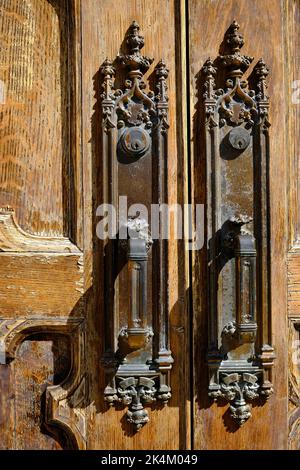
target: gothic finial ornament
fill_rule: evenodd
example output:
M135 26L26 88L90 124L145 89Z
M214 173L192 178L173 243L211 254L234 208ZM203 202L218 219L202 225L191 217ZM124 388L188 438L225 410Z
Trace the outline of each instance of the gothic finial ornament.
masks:
M149 68L154 59L141 55L140 50L144 45L144 37L139 34L140 28L137 22L133 21L129 29L127 34L126 43L128 50L128 54L121 54L118 56L118 60L129 69L130 73L135 72L142 76Z
M231 53L235 53L239 51L243 46L244 44L244 40L242 35L238 33L240 27L236 20L234 20L228 29L225 35L225 41Z
M168 294L168 275L166 268L168 261L168 247L165 239L152 240L147 221L138 214L118 223L120 230L118 243L107 243L105 255L105 351L102 362L105 371L107 384L104 391L104 399L111 406L118 402L128 406L127 419L137 432L150 420L144 405L158 401L165 405L171 397L170 376L173 360L169 346L168 317L169 313ZM124 195L123 180L127 181L126 194L132 203L144 204L147 208L152 203L167 203L168 117L168 105L167 86L168 70L165 62L161 59L153 69L155 80L155 90L148 90L143 80L144 73L151 67L153 59L141 54L144 40L137 22L133 21L128 30L125 39L126 51L119 54L114 62L106 59L100 68L103 78L102 115L103 167L106 171L105 178L110 184L106 186L105 201L117 207L119 195ZM115 79L121 66L126 75L123 87L115 90ZM126 266L120 275L117 264L124 264L125 257ZM143 175L143 181L137 180L136 174ZM125 238L120 235L125 229Z
M269 97L267 94L267 88L268 88L266 79L269 74L269 70L262 58L261 58L256 65L254 69L254 71L258 80L258 89L259 91L256 97L258 101L268 101Z
M244 76L254 58L240 53L245 43L237 22L233 21L225 34L222 53L214 62L210 57L203 66L204 84L204 108L206 132L208 249L209 253L208 275L209 283L208 307L209 311L209 345L208 354L209 376L209 396L215 400L222 398L230 402L230 415L241 426L251 417L250 402L260 397L267 398L273 393L272 368L275 356L272 345L270 291L270 229L268 165L269 161L269 98L267 94L267 78L269 70L261 58L253 69L256 90L251 90ZM219 69L223 69L225 76L224 89L215 89Z
M234 124L239 125L246 121L248 126L253 126L253 119L257 112L256 104L253 98L254 92L248 89L248 84L246 80L242 80L243 75L253 61L253 57L241 54L240 51L244 44L244 40L242 35L238 33L239 27L238 22L234 21L226 32L224 40L227 54L218 56L219 63L225 68L226 74L226 88L216 93L223 95L220 101L220 111L222 114L221 124L223 125L227 122ZM234 106L235 102L239 99L241 103L240 107Z
M129 32L127 36L127 40L126 42L130 50L134 53L139 53L139 49L141 49L144 45L144 37L139 34L140 28L137 22L134 20L131 25L129 29Z

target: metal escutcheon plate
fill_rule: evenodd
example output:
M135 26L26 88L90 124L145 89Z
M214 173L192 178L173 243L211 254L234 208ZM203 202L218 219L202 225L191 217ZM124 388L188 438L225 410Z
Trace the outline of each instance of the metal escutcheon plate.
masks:
M121 136L119 142L120 148L122 152L130 157L137 158L141 157L149 150L151 141L149 134L147 131L140 127L134 127L125 130Z
M229 134L229 141L231 145L234 149L241 150L245 150L248 146L250 142L250 134L244 128L240 127L231 130Z

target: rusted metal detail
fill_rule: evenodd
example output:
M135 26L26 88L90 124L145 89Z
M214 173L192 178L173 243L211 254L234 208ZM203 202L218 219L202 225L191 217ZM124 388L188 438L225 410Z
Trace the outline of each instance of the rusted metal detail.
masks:
M288 412L289 438L288 444L290 450L299 450L299 430L300 418L299 414L300 402L300 389L299 385L300 381L299 378L300 374L299 365L299 355L296 347L294 346L300 344L300 322L298 317L289 318L289 370L288 376L289 392L289 401Z
M139 385L142 379L152 381L154 376L155 397L163 399L165 404L170 397L169 374L173 361L169 345L168 258L168 240L159 239L152 242L147 226L147 222L142 216L132 217L122 222L128 232L127 240L109 240L105 242L105 287L105 351L102 362L106 376L105 400L110 404L119 402L120 394L118 388L121 378L130 377L130 381L136 383L132 408L137 407L131 416L130 420L137 430L149 420L141 402L146 398ZM166 203L168 196L167 171L168 151L168 107L167 84L168 70L163 60L159 61L154 70L155 89L147 91L147 87L143 80L143 76L153 62L152 58L141 55L144 39L140 34L139 25L134 20L128 30L124 43L128 51L119 54L114 62L107 59L102 65L101 70L103 78L102 111L103 174L104 180L109 182L103 194L103 202L110 203L117 209L119 196L126 195L130 204L144 204L150 212L151 203ZM122 73L126 73L123 89L115 89L115 83L120 80ZM165 229L161 224L160 229L163 234Z
M250 407L246 402L261 396L268 398L273 391L271 376L274 354L271 344L270 265L269 176L268 170L269 158L268 131L269 127L268 114L269 105L266 80L269 71L261 58L254 69L256 91L250 89L244 75L253 60L250 56L242 55L240 49L245 43L235 20L226 32L223 44L225 52L214 61L208 59L203 68L204 82L204 98L207 171L207 237L209 257L208 269L209 289L209 345L208 354L209 376L209 395L215 399L222 397L232 402L231 415L241 426L251 415ZM215 82L220 68L225 72L225 88L217 90Z
M233 128L229 133L229 142L234 149L239 150L245 150L248 146L250 142L250 134L245 129L241 128Z
M121 155L125 157L127 156L130 158L139 158L145 155L145 154L150 148L151 144L151 140L148 132L142 128L136 127L126 129L120 137L118 145L118 149Z

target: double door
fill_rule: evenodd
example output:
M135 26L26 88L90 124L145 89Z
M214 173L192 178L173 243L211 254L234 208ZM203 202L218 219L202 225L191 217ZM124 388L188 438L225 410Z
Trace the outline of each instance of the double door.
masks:
M299 79L298 48L300 6L298 0L125 0L0 0L1 63L0 68L0 327L0 447L4 449L299 449L299 405L300 257L299 252Z

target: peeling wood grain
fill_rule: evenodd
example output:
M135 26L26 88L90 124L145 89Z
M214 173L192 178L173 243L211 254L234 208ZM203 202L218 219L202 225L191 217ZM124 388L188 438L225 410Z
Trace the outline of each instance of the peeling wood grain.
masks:
M47 315L51 316L82 315L82 297L84 293L81 255L67 254L51 254L47 253L33 254L28 253L14 254L2 254L0 256L0 316L9 318Z
M80 251L67 237L44 237L30 234L21 229L16 219L14 210L9 208L0 209L0 252L51 252L58 253L62 252L73 253L79 253Z
M1 116L0 133L0 204L15 206L18 219L22 228L32 233L44 235L62 235L66 233L64 209L66 205L63 182L63 173L69 154L69 134L68 111L69 102L68 81L68 39L67 2L40 0L1 0L0 30L1 54L0 79L4 85L5 96L0 107Z

